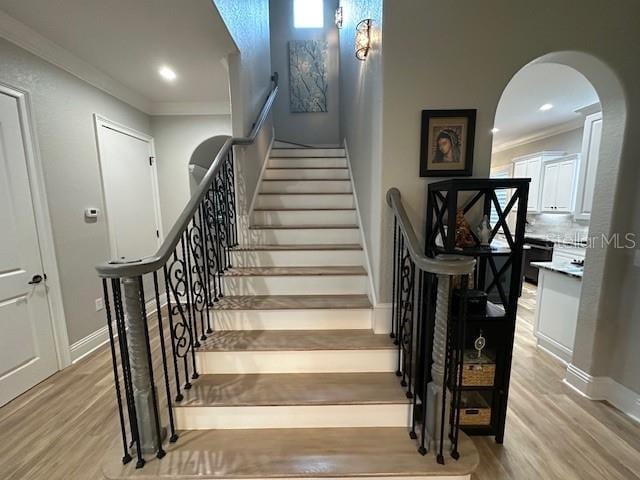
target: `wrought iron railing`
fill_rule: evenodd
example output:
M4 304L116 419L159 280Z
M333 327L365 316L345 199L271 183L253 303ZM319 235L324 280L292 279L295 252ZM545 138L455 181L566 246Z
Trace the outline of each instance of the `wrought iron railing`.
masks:
M448 255L441 255L433 258L422 255L420 245L404 208L399 190L392 188L387 193L387 202L393 213L393 236L392 325L391 336L397 346L397 375L406 391L406 395L412 402L410 437L418 441L418 451L425 455L434 441L438 462L444 464L444 451L448 448L453 459L459 458L461 380L464 345L464 324L466 308L465 293L476 262L473 258Z
M277 94L277 74L273 75L272 89L262 108L249 137L227 139L215 157L203 179L156 254L151 257L128 262L112 262L96 267L102 281L123 450L122 462L126 464L132 460L132 453L137 457L136 468L143 468L146 454L153 453L160 459L166 454L163 445L166 427L162 423L162 408L166 407L170 443L178 440L173 412L173 403L184 400L184 391L190 389L198 374L195 351L212 331L212 320L209 308L224 295L224 274L231 266L231 249L238 245L238 213L236 209L236 189L233 146L253 144L267 117ZM150 328L158 328L158 345L152 348ZM156 377L159 372L163 388L158 392ZM158 321L154 326L150 319Z

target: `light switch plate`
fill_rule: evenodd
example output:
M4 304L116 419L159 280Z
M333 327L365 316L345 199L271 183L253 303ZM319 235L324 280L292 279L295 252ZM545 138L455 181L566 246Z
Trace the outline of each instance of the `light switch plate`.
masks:
M104 302L102 298L99 298L95 300L95 305L96 311L100 311L104 309Z

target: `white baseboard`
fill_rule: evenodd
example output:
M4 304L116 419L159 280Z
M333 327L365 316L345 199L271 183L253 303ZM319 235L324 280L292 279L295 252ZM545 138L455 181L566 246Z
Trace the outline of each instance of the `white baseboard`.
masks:
M72 344L70 348L72 365L74 364L82 359L97 349L108 341L108 328L106 325L76 342Z
M636 421L640 423L640 394L633 391L618 383L610 377L594 377L572 364L568 364L564 383L572 388L587 398L594 400L606 401Z
M387 334L391 333L392 329L392 320L391 316L392 312L392 303L380 303L375 305L373 311L373 329L375 334Z
M371 304L375 306L377 303L377 298L373 276L373 272L371 260L367 244L360 211L350 158L347 139L345 138L343 143L344 143L345 156L347 161L347 165L349 173L349 177L352 188L352 193L356 210L357 219L360 235L360 239L363 249L366 264L365 267L368 273L369 291L369 297Z
M573 356L573 351L571 350L547 336L539 332L536 333L537 341L537 348L559 360L566 365L569 365Z
M81 360L105 344L109 341L108 330L107 324L101 328L74 343L70 346L71 362L74 364ZM151 300L145 304L147 315L155 314L157 310L155 300ZM167 298L165 293L160 295L161 308L167 305ZM114 334L115 332L115 325L114 327Z

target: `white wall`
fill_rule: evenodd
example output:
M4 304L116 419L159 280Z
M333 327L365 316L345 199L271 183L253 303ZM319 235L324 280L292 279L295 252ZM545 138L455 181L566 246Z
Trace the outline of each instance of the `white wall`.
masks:
M69 341L73 343L105 326L104 312L95 312L95 299L102 297L101 284L93 267L109 258L109 248L105 218L102 214L96 223L85 223L83 211L86 207L97 207L104 213L104 208L93 116L96 113L150 135L150 118L145 114L3 39L0 39L0 82L28 91L32 101L36 140L38 144L43 165L61 284Z
M271 73L269 22L269 0L213 0L238 47L238 53L230 55L228 60L231 92L232 116L232 130L234 136L241 137L249 134L253 124L271 89ZM235 148L238 186L238 198L241 221L246 222L246 217L273 134L271 114L253 146Z
M191 179L188 170L189 161L195 148L206 139L219 135L231 135L231 115L186 115L172 116L155 116L151 118L151 127L155 142L156 157L159 181L162 220L165 234L170 230L190 198Z
M598 170L598 180L602 188L597 191L590 228L591 235L640 230L640 202L638 161L640 153L640 110L639 57L631 53L640 50L640 32L637 28L640 4L632 0L617 0L608 3L605 9L598 0L582 0L578 9L572 2L537 0L535 4L505 0L486 0L482 2L419 0L395 0L385 2L383 154L382 191L394 185L402 192L410 217L421 234L424 230L427 180L418 176L419 160L420 110L432 108L478 108L475 151L474 176L486 176L489 172L491 148L490 130L502 91L516 72L530 62L549 53L570 51L579 53L559 54L548 58L577 68L594 84L602 103L605 115L603 135L610 143ZM633 251L604 248L588 251L574 360L578 367L596 376L609 375L632 390L640 391L640 363L635 345L640 344L639 309L633 293L640 290L637 275L632 268ZM384 262L392 248L390 216L387 210L383 226L382 257ZM390 294L391 263L382 264L381 296L388 299ZM617 148L624 137L620 163ZM626 134L621 122L626 113ZM619 101L624 90L626 103ZM618 197L613 195L618 184ZM604 268L604 277L597 274Z
M305 29L293 28L293 0L270 0L271 52L272 69L279 73L282 91L274 107L274 120L276 136L279 140L308 144L318 144L337 145L341 144L339 107L340 91L338 39L338 30L334 21L338 0L324 0L324 29ZM327 60L328 95L326 113L291 113L289 99L289 48L288 43L292 40L323 40L328 43Z
M382 0L342 0L344 20L343 27L340 31L340 63L341 91L340 114L341 135L348 150L360 212L363 232L370 259L373 279L376 291L380 291L381 275L380 271L382 250L380 244L382 211L384 207L384 193L381 188L382 150L382 133L381 129L382 111ZM359 61L355 56L355 28L358 22L369 17L375 21L373 27L375 42L366 61Z

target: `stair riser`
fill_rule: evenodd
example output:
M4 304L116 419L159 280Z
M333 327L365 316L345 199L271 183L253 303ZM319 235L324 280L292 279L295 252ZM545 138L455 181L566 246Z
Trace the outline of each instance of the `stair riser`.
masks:
M270 156L273 157L318 157L322 156L331 157L345 157L345 150L341 148L334 149L328 148L307 148L305 149L272 149Z
M212 317L214 330L218 331L259 330L315 330L368 329L372 328L371 309L306 309L302 310L296 309L289 310L235 310L214 311Z
M381 404L367 405L308 405L286 406L188 407L178 407L174 409L178 430L235 429L294 428L332 428L367 427L407 427L409 420L409 404Z
M324 179L347 180L349 179L349 174L347 169L321 169L316 168L312 169L266 169L264 175L263 179Z
M271 373L346 373L369 372L395 372L397 367L397 352L393 349L382 349L380 350L320 350L298 351L247 351L209 352L197 351L196 356L199 372L205 374L219 374L228 373L232 374Z
M284 267L329 265L336 266L356 266L360 265L364 266L364 255L362 250L305 250L283 251L273 250L275 251L244 251L232 252L232 264L236 267L241 267L262 266L269 267L273 266Z
M260 225L288 226L301 225L357 225L357 219L355 210L348 210L344 211L336 210L326 210L306 211L302 210L294 211L282 211L275 210L271 211L254 211L253 216L253 224Z
M357 244L361 242L359 229L346 228L334 229L324 228L326 229L253 229L249 230L249 243L255 245L293 245L297 244L308 245L319 244L323 245L338 244Z
M259 276L229 277L225 278L226 294L234 296L241 295L334 295L367 294L367 276L362 275L356 276L345 275L337 276L327 275L325 276Z
M271 158L268 164L268 168L336 168L347 168L347 162L345 158L339 158L325 157L323 158Z
M298 208L302 209L325 208L355 208L353 195L314 195L310 194L304 195L288 195L258 195L255 208Z
M302 181L290 180L273 180L262 182L261 191L265 193L352 193L350 181L342 180L329 180L325 181L309 180Z

